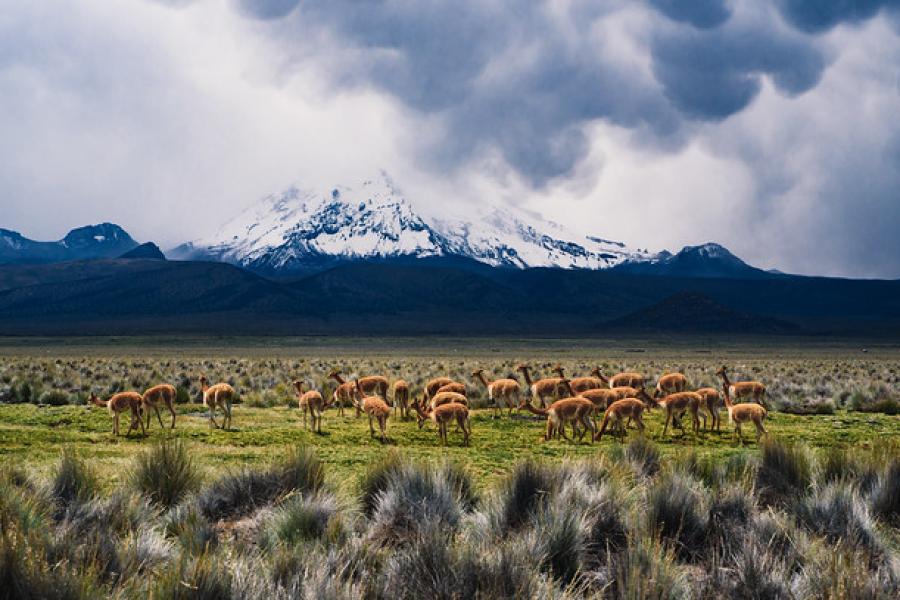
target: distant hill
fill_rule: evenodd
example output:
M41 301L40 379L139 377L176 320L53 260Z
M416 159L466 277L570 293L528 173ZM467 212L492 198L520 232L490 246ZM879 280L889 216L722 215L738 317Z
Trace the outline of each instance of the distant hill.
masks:
M110 222L73 229L62 240L46 242L36 241L27 238L18 232L0 228L0 264L33 264L88 259L118 257L139 245L130 235L117 225Z
M698 246L687 246L674 255L665 251L648 260L627 261L615 267L614 270L623 273L645 275L708 278L729 278L752 279L776 277L781 274L766 271L750 266L719 244L709 243Z
M164 254L157 245L152 242L147 242L136 247L121 255L119 258L126 259L140 259L163 260L167 260Z
M791 333L896 336L900 331L900 281L870 281L782 276L759 280L636 275L608 270L520 269L494 268L472 262L346 263L327 270L292 279L273 280L225 263L137 259L78 261L52 264L0 266L0 334L118 334L171 332L263 334L431 334L552 336L666 332L729 333Z
M688 333L731 333L754 334L796 334L804 331L797 324L775 318L749 314L733 310L714 301L707 296L694 292L681 292L652 305L608 322L609 329L624 331L675 332Z

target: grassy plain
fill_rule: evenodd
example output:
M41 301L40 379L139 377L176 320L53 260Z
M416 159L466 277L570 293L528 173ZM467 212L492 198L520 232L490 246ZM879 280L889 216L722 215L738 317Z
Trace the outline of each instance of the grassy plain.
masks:
M618 342L551 340L152 339L8 340L0 343L0 598L167 598L264 600L296 598L623 598L896 598L900 580L900 418L897 414L900 351L892 346L824 345L821 340L757 340L737 346L724 340L633 340ZM650 444L631 433L627 446L607 437L601 443L539 442L544 424L528 415L493 419L469 373L481 366L493 377L508 375L524 360L542 375L558 362L573 376L598 366L605 371L638 370L652 379L666 371L683 371L695 387L715 384L714 369L726 363L736 378L760 379L768 386L770 442L737 444L725 419L721 432L662 434L662 414L654 410L648 420ZM458 434L442 449L433 428L420 430L412 420L390 419L388 445L370 437L366 420L328 410L322 436L304 430L289 385L297 377L329 394L327 372L338 366L348 375L377 373L409 381L417 393L428 378L444 374L469 384L474 411L472 447L462 447ZM177 429L163 431L154 417L149 436L113 437L107 411L84 404L87 394L144 388L164 380L179 387ZM241 395L231 431L211 430L197 401L199 373L232 384Z
M475 367L485 367L489 375L506 376L521 361L530 362L540 374L559 362L573 375L583 374L596 364L608 372L629 368L653 377L671 369L686 373L694 385L715 385L714 369L725 362L736 374L766 382L773 410L767 423L774 436L818 448L868 446L881 440L900 437L900 416L850 410L854 398L866 400L879 396L896 398L900 369L900 349L886 345L861 351L860 343L825 344L820 340L749 340L736 345L722 339L601 341L488 339L160 338L7 339L0 342L0 393L12 398L27 383L31 401L25 404L0 404L0 462L45 472L67 446L98 465L105 485L113 486L125 477L133 453L162 435L184 438L198 465L211 476L221 468L264 463L294 444L312 445L329 468L329 475L343 487L357 478L386 448L369 434L366 419L328 410L322 436L305 431L288 382L299 377L329 394L332 384L324 377L331 366L339 366L349 375L378 373L412 382L416 394L427 379L444 373L468 384L475 404L484 403L483 392L468 375ZM543 424L530 415L493 419L487 409L474 412L472 447L463 448L457 435L442 449L432 426L420 430L413 420L389 419L389 445L414 458L450 457L468 465L479 484L490 483L521 459L534 456L557 460L587 456L618 447L618 442L608 437L600 443L539 442ZM179 385L192 403L179 405L176 431L161 431L155 418L148 437L114 438L106 411L83 404L90 390L102 395L125 389L141 389L162 381ZM723 457L756 450L752 431L745 429L746 445L736 443L725 418L722 431L662 436L662 412L654 410L648 419L649 433L665 457L688 452ZM234 430L210 430L197 397L196 376L201 372L233 384L244 399L234 410ZM48 391L61 392L69 404L55 407L39 403ZM828 414L791 414L779 411L799 406L823 407Z

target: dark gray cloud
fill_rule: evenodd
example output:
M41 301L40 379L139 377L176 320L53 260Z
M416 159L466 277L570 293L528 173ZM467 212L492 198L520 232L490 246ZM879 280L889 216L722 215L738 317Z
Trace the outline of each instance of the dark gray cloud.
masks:
M900 38L885 23L900 29L898 2L791 2L787 0L501 0L330 0L149 0L181 10L166 11L137 0L107 3L73 0L66 3L14 2L0 24L0 202L6 225L52 239L90 215L120 222L143 240L168 232L172 244L195 235L193 223L226 217L234 208L293 181L331 184L383 167L417 188L409 194L440 206L463 199L518 201L572 227L589 223L594 233L642 246L673 247L715 239L757 264L810 273L899 276L900 182Z
M264 20L279 19L288 15L297 8L301 0L234 0L241 11L249 16Z
M842 23L858 23L871 18L885 8L897 9L900 5L900 1L896 0L777 0L778 6L784 16L794 27L809 33L823 33Z
M676 21L689 23L696 27L705 29L718 26L725 22L731 15L732 11L729 0L649 0L650 4L671 19Z
M702 119L723 119L746 108L759 92L762 76L769 76L779 91L793 96L808 91L817 84L826 65L825 58L812 42L800 36L774 28L771 22L754 21L737 23L708 31L681 29L658 36L652 46L653 68L657 79L664 87L666 95L687 117Z

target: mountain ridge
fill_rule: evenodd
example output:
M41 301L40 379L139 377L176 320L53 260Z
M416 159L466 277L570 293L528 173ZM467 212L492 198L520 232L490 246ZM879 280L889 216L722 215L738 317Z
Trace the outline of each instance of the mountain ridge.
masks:
M139 244L121 227L112 223L105 222L98 224L78 227L69 231L62 239L55 241L38 241L28 238L16 231L0 228L0 264L20 264L60 262L70 260L112 258L117 257L136 248Z
M566 268L608 268L624 261L650 256L646 252L628 249L622 242L612 242L596 236L579 236L554 223L533 215L520 215L511 207L481 209L463 218L444 216L439 218L427 217L416 211L389 176L383 173L354 187L338 186L326 192L305 191L294 185L281 193L268 196L246 209L209 236L185 243L169 252L170 257L177 259L217 259L264 273L291 271L316 264L372 259L454 257L470 258L491 266L521 268L547 266Z

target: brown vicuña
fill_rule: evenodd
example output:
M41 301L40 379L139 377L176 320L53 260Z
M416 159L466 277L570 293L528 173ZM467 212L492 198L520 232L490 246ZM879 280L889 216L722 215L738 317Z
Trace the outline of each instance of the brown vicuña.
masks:
M465 446L469 446L470 440L470 434L469 411L466 405L456 402L449 402L431 408L426 404L422 407L415 403L414 407L418 414L418 425L421 429L425 422L429 419L438 426L438 433L442 445L446 445L448 437L447 427L450 422L455 421L458 428L463 432Z
M641 388L645 386L645 379L643 375L635 372L622 372L614 375L607 380L608 384L610 388L621 387L626 387Z
M437 377L432 379L427 382L424 388L426 399L430 400L431 397L435 395L440 388L446 385L454 383L454 380L448 377L442 377Z
M717 389L709 387L704 387L695 391L703 398L701 406L709 415L711 422L709 428L718 431L720 430L721 418L719 413L719 409L722 404L721 395ZM703 420L703 427L706 428L706 416L702 411L700 415Z
M409 414L410 386L405 380L399 379L394 382L392 389L392 395L394 407L398 409L400 414L401 418L407 418Z
M765 399L766 391L766 386L760 382L756 381L749 381L731 382L728 376L726 367L722 366L715 374L722 378L724 386L728 389L730 394L736 402L743 399L752 398L756 403L766 407Z
M536 408L527 400L521 404L519 408L523 408L533 413L547 418L546 432L543 440L548 441L558 434L564 438L569 439L565 431L565 425L571 422L573 429L573 439L576 434L580 442L587 431L591 430L590 442L592 443L597 430L591 417L594 411L594 404L586 398L575 396L561 399L554 402L547 408ZM584 425L585 429L578 434L578 424ZM564 388L568 390L568 382L563 380Z
M661 376L657 382L653 397L658 398L670 394L687 391L689 386L686 376L680 373L668 373Z
M208 416L210 426L215 428L219 427L215 420L215 412L217 408L221 408L223 412L223 416L222 429L227 429L231 426L232 420L232 405L235 395L235 390L228 383L220 383L210 386L208 378L203 374L199 379L203 396L203 403L209 410Z
M562 377L548 378L533 381L530 372L530 368L524 364L520 364L515 368L523 374L527 388L530 392L532 399L539 398L542 408L548 405L547 397L551 402L566 396L567 391L564 386Z
M387 400L388 396L389 383L387 378L382 376L375 375L369 376L359 377L355 379L363 393L367 395L379 395L382 399ZM345 383L341 375L341 371L337 369L333 369L328 377L334 379L340 384Z
M171 414L171 429L174 429L176 424L176 413L174 406L177 393L176 388L169 384L160 384L147 389L142 396L142 407L146 417L146 428L149 429L150 425L150 409L153 409L158 419L161 428L164 427L161 418L159 406L164 405Z
M729 385L723 382L724 398L730 421L735 424L735 433L743 445L743 440L741 426L743 423L752 422L756 428L757 434L757 443L761 436L768 433L763 424L763 422L767 416L767 412L765 408L758 404L751 403L733 404L731 400Z
M488 382L484 375L484 369L478 369L472 373L472 377L483 384L487 390L489 401L494 404L495 412L495 417L498 413L502 415L502 410L500 404L501 399L505 402L508 408L508 414L512 414L512 409L519 404L520 394L520 388L518 382L513 379L504 378Z
M355 384L351 382L344 381L338 371L332 371L327 378L334 379L338 385L332 395L332 402L338 406L338 412L340 416L344 416L344 409L345 405L354 406L355 404L354 394Z
M590 390L603 388L605 384L598 376L600 372L599 368L595 367L591 372L591 376L579 377L568 380L570 388L577 394L581 394L586 391ZM553 367L553 371L557 373L560 378L565 378L564 368L560 365Z
M367 415L370 429L370 435L374 437L375 433L373 425L373 421L377 421L380 429L382 442L387 442L386 430L387 428L387 420L390 415L391 409L385 401L380 396L364 396L362 390L357 381L355 387L355 391L357 398L355 404L358 413L361 411Z
M693 430L696 434L699 430L699 422L698 411L703 399L700 394L693 392L677 392L666 395L662 398L657 400L654 398L656 404L666 410L666 417L663 435L667 433L669 424L675 422L680 428L680 418L684 413L689 411L691 414Z
M119 428L120 414L126 411L130 411L131 415L131 422L126 436L130 435L131 431L140 426L143 435L147 435L141 415L142 402L143 398L140 393L132 391L127 391L114 394L106 401L100 399L92 392L88 400L93 404L107 409L112 417L113 421L113 434L119 436Z
M648 406L638 398L631 397L616 401L607 407L598 433L596 439L600 441L610 422L613 422L613 429L619 432L623 441L626 434L625 421L630 420L634 421L641 434L646 430L642 419L644 411Z
M315 390L303 391L303 382L298 380L293 382L298 395L298 407L303 414L304 429L308 429L307 420L308 415L312 423L312 429L317 433L321 433L321 427L323 414L327 406L320 392Z
M453 392L467 397L467 389L464 383L452 382L442 386L437 390L435 396L437 393L448 392Z

